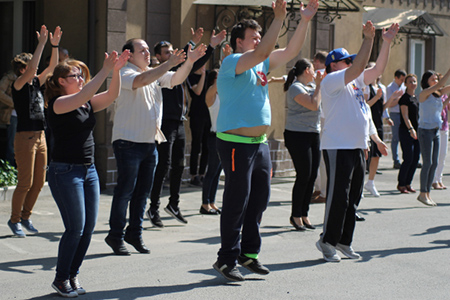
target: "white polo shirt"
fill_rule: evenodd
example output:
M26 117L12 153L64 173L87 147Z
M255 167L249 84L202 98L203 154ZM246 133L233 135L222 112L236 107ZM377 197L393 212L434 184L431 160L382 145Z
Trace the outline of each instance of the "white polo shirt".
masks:
M171 81L174 72L167 72L158 79L148 85L135 89L132 88L133 82L136 77L142 73L141 69L132 63L128 62L126 66L121 69L121 88L119 97L115 101L115 113L113 125L112 141L121 139L138 143L155 143L155 140L161 142L166 140L160 129L162 120L162 95L161 88L172 88Z

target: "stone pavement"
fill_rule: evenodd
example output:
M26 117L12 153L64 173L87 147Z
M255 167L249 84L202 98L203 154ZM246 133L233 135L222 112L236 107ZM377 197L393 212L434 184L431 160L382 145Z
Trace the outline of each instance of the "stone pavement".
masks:
M438 203L438 207L427 207L416 200L417 194L401 195L395 189L397 182L397 169L393 171L391 157L381 158L380 169L384 174L376 176L375 183L382 197L376 199L365 192L359 210L367 221L357 223L353 246L362 256L361 260L355 261L344 259L339 263L325 263L315 245L322 228L324 204L311 204L310 219L318 228L304 232L295 231L289 223L290 209L290 200L293 178L274 178L272 185L272 198L261 225L263 242L260 259L272 272L266 276L252 274L240 267L246 281L239 283L229 283L212 268L220 245L219 230L219 217L202 215L198 212L201 202L201 191L197 188L183 186L181 208L190 224L182 225L162 211L161 215L166 228L156 229L145 219L143 237L152 254L140 254L133 250L131 256L124 257L114 256L104 240L108 230L109 213L112 195L101 194L99 217L93 239L79 276L81 282L88 293L78 299L307 299L450 299L449 281L450 233L450 190L431 192L433 200ZM0 299L61 299L50 286L54 276L58 242L63 230L63 225L54 201L46 192L37 201L32 220L40 232L37 236L30 235L23 239L11 238L11 233L6 224L10 211L10 201L0 201ZM449 169L450 161L448 158L444 183L450 186ZM413 187L419 188L420 169L417 169ZM220 200L223 190L221 185L218 195ZM161 202L166 205L168 197L164 197Z

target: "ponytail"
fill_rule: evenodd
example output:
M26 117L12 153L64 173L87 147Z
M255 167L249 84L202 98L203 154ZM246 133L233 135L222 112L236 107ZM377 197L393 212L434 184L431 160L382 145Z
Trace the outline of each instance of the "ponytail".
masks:
M284 91L286 92L292 84L293 83L295 78L298 76L302 75L304 71L312 66L312 64L309 59L304 58L297 61L293 68L289 71L287 79L284 85Z

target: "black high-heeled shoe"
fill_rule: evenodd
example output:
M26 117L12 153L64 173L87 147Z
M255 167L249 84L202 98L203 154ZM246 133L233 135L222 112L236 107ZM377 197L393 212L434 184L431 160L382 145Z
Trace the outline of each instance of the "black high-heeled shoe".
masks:
M291 225L297 230L300 231L305 231L306 229L306 227L302 225L298 225L295 221L291 215L290 220Z

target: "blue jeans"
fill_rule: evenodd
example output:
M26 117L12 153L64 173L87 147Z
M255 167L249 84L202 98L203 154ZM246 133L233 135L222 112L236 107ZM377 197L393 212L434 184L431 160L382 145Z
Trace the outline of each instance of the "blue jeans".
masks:
M203 180L202 197L202 204L210 204L215 203L216 194L218 186L220 175L222 169L220 160L219 156L217 152L216 141L216 133L210 131L208 138L208 166L206 174Z
M65 280L77 275L90 243L96 222L98 213L100 191L98 175L96 170L95 165L83 165L54 162L50 162L48 173L48 182L53 196L58 207L65 227L65 231L61 238L59 245L57 266L56 267L56 280Z
M392 157L394 164L396 163L400 163L399 157L398 154L399 134L399 130L401 114L399 113L392 112L391 114L390 112L390 118L393 120L394 124L391 128L392 132L391 147Z
M439 128L432 129L428 129L418 128L418 137L420 145L420 149L422 156L422 167L420 177L420 185L421 183L420 191L424 193L430 192L432 183L434 178L438 162L438 160L440 143Z
M155 143L138 143L122 140L117 140L113 142L113 147L117 165L118 177L111 206L110 221L109 219L110 226L109 237L113 239L123 239L124 235L124 229L126 225L126 214L129 202L129 223L125 234L131 238L137 238L141 236L146 201L152 187L155 169L158 159L158 155Z

